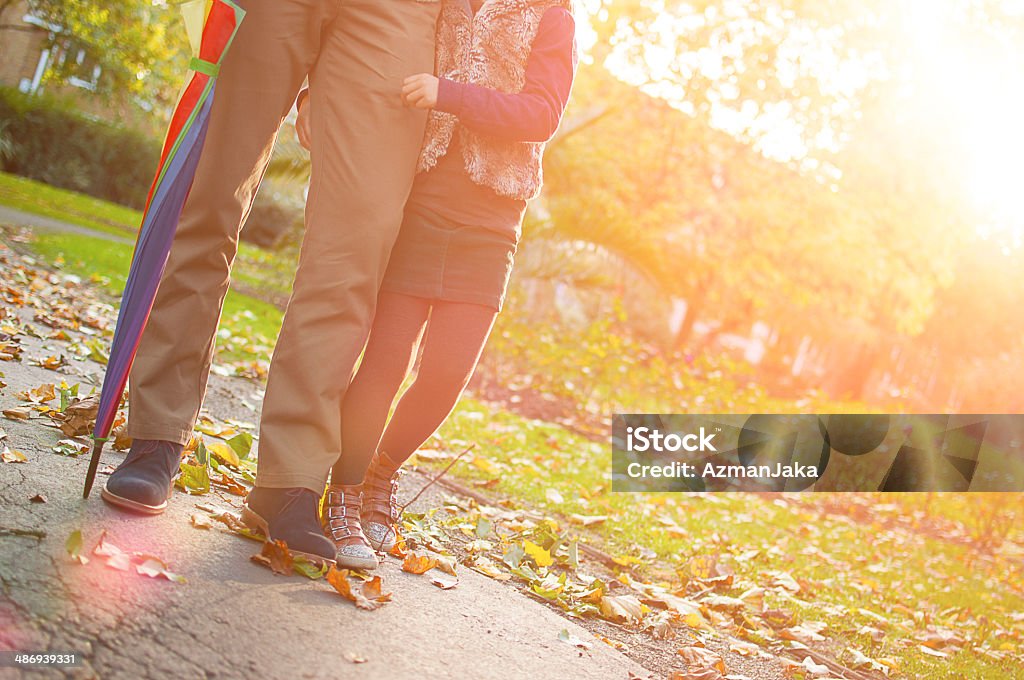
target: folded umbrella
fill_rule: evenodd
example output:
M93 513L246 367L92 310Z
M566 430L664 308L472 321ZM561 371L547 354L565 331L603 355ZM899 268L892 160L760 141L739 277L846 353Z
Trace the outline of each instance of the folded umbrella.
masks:
M173 113L154 181L150 189L121 303L103 383L93 436L94 444L83 495L87 498L93 485L103 445L107 441L142 334L152 308L185 201L193 182L207 131L219 68L245 14L244 10L230 0L191 0L181 6L193 54L189 67L191 74Z

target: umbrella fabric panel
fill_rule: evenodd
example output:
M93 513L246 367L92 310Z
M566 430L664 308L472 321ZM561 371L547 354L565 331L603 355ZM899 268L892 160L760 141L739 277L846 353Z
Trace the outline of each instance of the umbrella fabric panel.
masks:
M125 288L102 390L95 432L96 438L106 438L109 434L143 329L150 313L175 233L174 229L160 228L160 225L176 225L184 206L201 154L208 126L212 97L207 96L204 100L192 125L187 128L178 149L167 165L164 181L157 187L143 223Z

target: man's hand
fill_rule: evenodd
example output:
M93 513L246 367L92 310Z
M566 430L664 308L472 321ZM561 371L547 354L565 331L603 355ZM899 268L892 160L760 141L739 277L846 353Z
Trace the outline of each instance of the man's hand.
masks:
M439 81L433 74L422 73L407 77L403 82L402 95L404 104L408 107L422 109L433 109L437 104Z
M311 149L310 97L308 95L302 99L298 107L295 128L300 145L307 150Z

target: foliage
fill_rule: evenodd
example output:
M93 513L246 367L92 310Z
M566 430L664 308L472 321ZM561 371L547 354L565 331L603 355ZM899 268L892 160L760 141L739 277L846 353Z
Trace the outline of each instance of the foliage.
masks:
M131 207L140 208L144 203L159 156L159 142L142 133L88 118L73 110L69 102L47 97L28 97L10 89L0 89L0 121L11 144L12 151L1 167L4 171L38 180L54 186L79 192Z
M98 66L102 71L95 90L104 98L126 101L138 96L150 103L168 103L173 98L184 62L186 42L177 12L173 5L142 0L119 0L100 2L93 0L28 0L28 11L48 28L22 24L11 10L17 9L17 3L5 0L0 3L0 28L8 30L32 30L45 34L46 44L60 59L51 62L45 82L63 83L73 76L82 76L81 70ZM76 57L79 50L85 53L81 64Z
M763 390L751 382L738 362L710 356L666 355L632 338L629 321L621 311L616 314L607 314L582 328L554 321L540 323L513 312L499 317L481 361L478 371L481 381L561 403L566 414L579 419L599 417L618 412L703 412L707 413L772 412L777 408Z

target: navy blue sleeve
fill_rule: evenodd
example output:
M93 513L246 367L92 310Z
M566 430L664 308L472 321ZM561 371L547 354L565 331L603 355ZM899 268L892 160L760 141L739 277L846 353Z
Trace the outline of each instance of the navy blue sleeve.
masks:
M575 45L575 25L572 15L563 8L552 8L545 12L542 18L527 61L524 86L519 93L504 93L479 85L459 83L441 77L439 83L437 109L457 116L461 124L476 132L507 141L530 142L543 142L549 140L557 129L569 97L577 64Z

